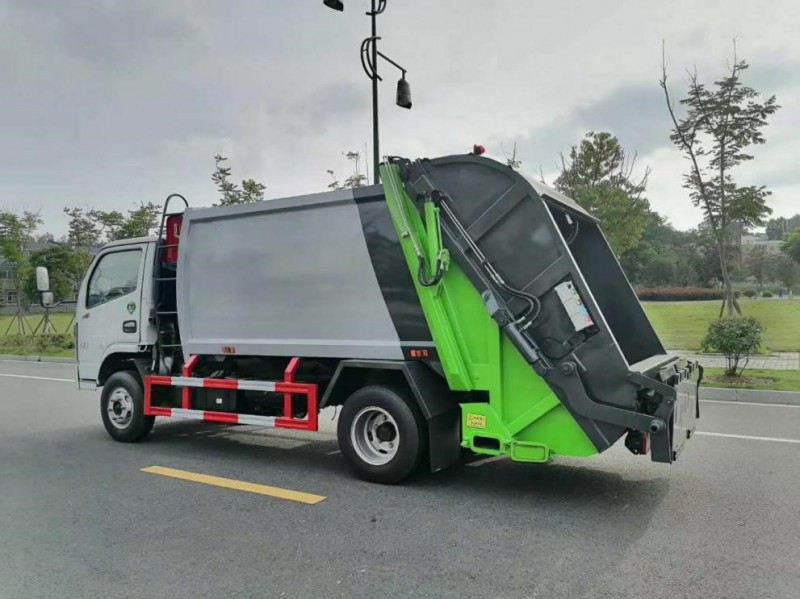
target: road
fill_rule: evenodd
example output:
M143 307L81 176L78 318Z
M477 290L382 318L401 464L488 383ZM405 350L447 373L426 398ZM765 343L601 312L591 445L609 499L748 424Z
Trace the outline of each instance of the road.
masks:
M130 445L111 442L101 425L96 394L75 390L72 365L0 362L0 597L581 597L798 597L800 587L800 407L702 403L701 431L729 436L697 435L675 466L656 465L619 447L590 460L558 459L546 466L516 464L505 460L478 461L434 475L423 475L403 486L385 487L357 481L348 474L333 437L160 420L145 443ZM319 495L325 499L311 504L141 472L152 465Z

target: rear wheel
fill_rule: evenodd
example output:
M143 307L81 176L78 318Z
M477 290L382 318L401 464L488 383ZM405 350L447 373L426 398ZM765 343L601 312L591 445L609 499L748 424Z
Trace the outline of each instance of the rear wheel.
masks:
M101 416L106 430L111 437L118 441L125 442L136 442L146 436L152 428L154 423L154 416L144 416L144 397L142 384L137 373L130 371L121 371L110 376L105 383L101 395Z
M405 393L393 388L382 386L370 386L359 390L346 400L339 418L337 433L340 449L352 470L362 479L385 484L395 484L410 476L417 468L425 455L426 439L423 420L415 404Z

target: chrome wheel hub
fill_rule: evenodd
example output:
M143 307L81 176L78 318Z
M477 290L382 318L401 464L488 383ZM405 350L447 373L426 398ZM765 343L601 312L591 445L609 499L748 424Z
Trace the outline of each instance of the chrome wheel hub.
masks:
M121 430L128 427L133 417L134 407L133 399L127 389L119 387L113 390L109 397L107 405L107 413L110 421L114 427Z
M400 441L397 423L387 411L378 407L363 408L355 417L351 429L351 439L353 447L361 460L369 464L377 466L385 465L394 458L398 450Z

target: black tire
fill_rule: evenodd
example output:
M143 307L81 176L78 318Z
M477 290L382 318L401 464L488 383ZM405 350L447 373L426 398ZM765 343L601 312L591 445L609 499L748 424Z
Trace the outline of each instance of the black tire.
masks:
M103 387L100 404L101 416L106 430L111 437L120 442L138 442L152 430L155 416L144 416L144 398L143 387L138 373L131 371L121 371L113 374L107 379ZM109 409L111 403L111 412L115 413L117 417L112 418Z
M337 434L340 449L351 469L360 479L383 484L397 484L413 474L427 455L427 436L424 421L414 401L401 391L390 387L376 385L359 389L345 401L338 423ZM368 427L369 418L376 418L372 422L383 422L378 428L385 437L378 445L390 444L396 438L396 448L382 455L370 454L375 445L365 437L360 437L358 431L365 431ZM369 462L370 455L378 461L386 459L385 463ZM355 425L357 432L352 432Z

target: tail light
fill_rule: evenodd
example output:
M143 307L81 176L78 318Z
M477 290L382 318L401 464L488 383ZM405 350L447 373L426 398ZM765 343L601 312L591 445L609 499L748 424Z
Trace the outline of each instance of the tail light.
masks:
M169 215L166 221L166 233L164 253L164 262L169 263L177 263L179 242L182 223L182 215Z

